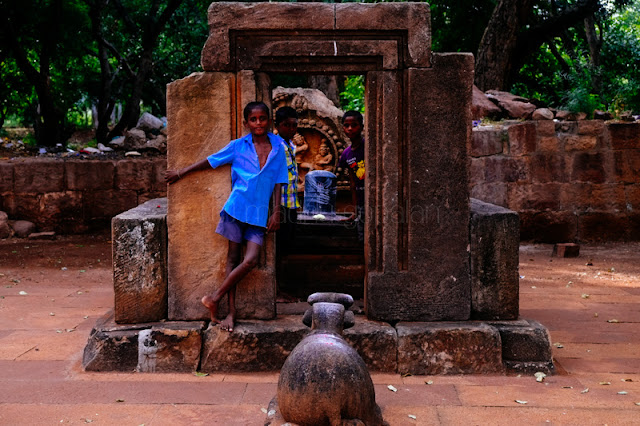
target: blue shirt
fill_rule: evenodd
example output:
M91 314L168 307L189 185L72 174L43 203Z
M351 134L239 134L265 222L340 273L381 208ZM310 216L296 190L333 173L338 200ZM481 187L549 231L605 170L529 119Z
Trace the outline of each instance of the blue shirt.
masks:
M232 189L229 197L223 208L229 215L242 222L257 226L266 227L267 223L270 198L277 183L287 184L289 180L288 172L282 138L268 132L268 137L272 147L264 167L261 169L251 134L232 141L218 152L207 157L209 164L214 168L224 164L231 164L231 171Z

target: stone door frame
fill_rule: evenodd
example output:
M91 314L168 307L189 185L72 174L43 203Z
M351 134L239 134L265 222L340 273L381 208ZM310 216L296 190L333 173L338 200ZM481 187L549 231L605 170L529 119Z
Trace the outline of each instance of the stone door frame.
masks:
M467 248L469 207L466 148L470 132L469 108L473 73L472 55L431 55L429 6L425 3L330 4L320 3L212 3L209 9L210 34L202 52L203 75L228 75L231 83L232 137L241 136L242 109L249 101L258 100L271 105L270 73L339 74L364 74L366 78L366 160L365 299L366 312L370 318L389 321L416 320L469 319L470 290ZM266 294L273 294L272 312L275 317L275 264L275 258L267 253L262 284ZM455 97L445 108L434 104L449 92ZM444 113L457 124L441 128L434 120L445 118ZM440 173L436 170L444 163L458 169L455 173ZM169 190L169 240L171 246L171 194ZM446 254L436 251L443 244L448 247ZM245 316L263 318L253 313L247 308ZM419 221L413 219L415 212L423 214ZM433 149L437 155L424 155Z

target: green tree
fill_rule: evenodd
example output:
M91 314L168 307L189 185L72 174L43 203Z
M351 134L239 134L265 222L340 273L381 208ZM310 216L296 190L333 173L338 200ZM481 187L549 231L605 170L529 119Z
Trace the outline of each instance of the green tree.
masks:
M70 64L82 56L82 48L88 24L82 2L74 0L3 0L0 4L0 46L3 61L13 61L20 73L19 78L14 70L9 69L7 76L3 67L3 78L12 76L27 82L35 91L37 98L37 105L31 105L34 115L33 125L38 142L44 145L52 146L61 141L65 141L73 130L66 120L66 111L79 99L78 95L81 91L76 85L78 81L69 77L67 73ZM28 97L28 90L22 86L23 96Z

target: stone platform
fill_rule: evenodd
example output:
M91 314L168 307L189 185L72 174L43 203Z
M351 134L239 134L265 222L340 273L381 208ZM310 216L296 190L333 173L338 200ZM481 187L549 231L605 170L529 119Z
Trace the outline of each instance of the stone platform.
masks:
M151 372L201 371L206 372L261 371L278 371L291 351L309 331L299 315L283 315L274 320L239 320L232 334L201 321L159 322L120 326L113 321L113 312L108 312L94 327L84 352L83 365L86 371L128 371ZM371 371L406 374L468 374L542 371L548 373L554 372L549 334L544 326L534 320L437 322L400 322L394 327L387 323L368 320L357 314L355 327L344 331L346 340L358 351Z
M277 318L266 320L241 316L232 334L201 321L169 321L164 307L158 311L146 310L130 301L137 300L148 307L167 306L167 274L163 272L166 247L166 199L152 200L113 219L113 248L115 308L96 323L84 352L83 367L88 371L119 371L164 372L200 370L206 372L257 371L278 371L291 351L309 331L302 323L302 315L309 306L304 303L277 303ZM345 331L345 338L358 352L372 371L408 374L463 374L553 371L550 339L546 328L538 322L519 318L518 241L518 218L516 213L500 207L471 199L469 260L471 283L471 319L460 321L400 322L379 322L364 317L361 302L352 307L356 315L356 326ZM144 280L130 271L132 257L137 265L150 265L159 273L145 274Z

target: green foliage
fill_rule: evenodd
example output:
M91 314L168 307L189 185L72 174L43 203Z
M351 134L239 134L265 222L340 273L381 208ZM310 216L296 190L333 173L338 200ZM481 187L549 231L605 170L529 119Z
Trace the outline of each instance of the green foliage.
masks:
M353 76L347 76L345 79L345 87L344 91L340 93L341 106L344 111L355 110L364 113L365 111L365 101L364 97L365 87L365 79L363 75L357 75Z

